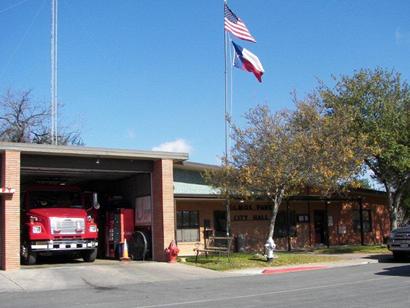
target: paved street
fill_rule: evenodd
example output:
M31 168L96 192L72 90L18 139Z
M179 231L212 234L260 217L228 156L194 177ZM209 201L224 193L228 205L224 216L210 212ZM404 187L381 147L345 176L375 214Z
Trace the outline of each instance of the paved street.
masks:
M264 307L268 306L275 307L410 307L410 264L388 262L344 267L339 267L321 270L267 275L224 276L216 277L208 276L201 279L185 279L169 281L135 283L109 287L105 286L104 282L89 285L79 289L27 292L6 292L0 294L0 307L85 307L222 307Z

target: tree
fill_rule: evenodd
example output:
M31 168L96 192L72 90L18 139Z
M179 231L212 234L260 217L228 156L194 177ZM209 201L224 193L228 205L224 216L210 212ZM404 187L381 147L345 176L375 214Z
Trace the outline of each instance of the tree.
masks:
M401 215L402 220L401 218L403 224L409 224L410 222L410 182L404 190L401 208L399 215Z
M51 140L49 124L49 113L47 109L44 105L34 102L31 98L31 91L24 91L19 93L8 90L0 99L0 141L10 142L33 143L46 143L50 144ZM58 136L58 144L63 145L82 145L83 143L79 132L62 127Z
M220 189L223 196L234 197L263 198L272 201L272 214L269 230L267 237L267 242L271 240L273 236L277 214L283 199L291 195L299 194L307 186L319 189L325 195L341 188L343 183L351 182L360 170L361 158L355 156L353 149L359 152L356 140L345 133L347 128L343 117L338 117L326 114L318 103L316 95L311 95L304 101L298 102L296 112L283 111L272 114L267 106L258 106L248 112L245 116L247 124L245 128L240 128L232 124L233 129L232 138L234 143L229 160L223 163L220 169L208 171L206 177L207 182L213 186Z
M373 70L362 69L351 76L342 76L336 80L336 85L332 88L322 85L319 90L323 107L327 109L330 114L336 115L345 114L350 126L349 134L353 137L362 140L366 154L364 160L369 169L373 171L376 179L384 185L387 194L390 211L390 221L393 229L397 227L401 203L404 191L410 180L410 90L407 82L403 81L399 73L378 68Z
M340 193L351 188L361 187L362 183L357 177L363 173L362 162L367 149L362 145L363 141L362 138L354 138L348 134L350 128L348 119L348 115L342 113L338 114L329 114L325 108L321 105L321 99L317 92L314 92L302 101L296 101L296 110L292 115L291 124L293 137L298 139L300 150L298 158L300 165L300 177L302 186L320 190L323 195L328 195L336 192Z

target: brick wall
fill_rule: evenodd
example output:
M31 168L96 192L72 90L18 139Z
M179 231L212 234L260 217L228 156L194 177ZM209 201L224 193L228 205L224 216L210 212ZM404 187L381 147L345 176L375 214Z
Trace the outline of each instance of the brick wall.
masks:
M249 251L256 251L263 252L269 228L269 220L265 220L271 217L271 210L264 207L264 203L252 202L252 210L236 210L240 204L231 203L231 228L233 237L241 233L245 238L245 249ZM355 231L353 227L353 211L359 209L358 202L332 202L328 205L327 220L330 216L329 237L330 245L356 244L360 244L361 240L360 232ZM311 201L309 205L306 201L293 201L289 203L289 210L297 214L308 215L310 221L304 223L298 222L296 225L296 236L290 238L292 248L304 248L313 247L319 240L315 231L314 210L320 210L325 214L326 204L322 201ZM199 211L200 237L200 242L183 242L177 243L182 255L193 255L193 248L203 246L204 242L204 219L210 219L212 228L214 227L213 216L214 211L224 211L225 209L223 201L209 200L185 200L181 199L177 201L177 210L195 210ZM365 244L381 244L389 233L389 216L385 198L382 196L369 196L363 199L363 210L369 209L371 211L372 231L364 233L364 240ZM287 237L274 238L278 249L288 249ZM282 204L279 211L286 211L286 204ZM255 220L254 215L258 215L260 220ZM248 217L243 221L241 217ZM345 229L345 233L340 231Z
M209 220L211 223L211 228L214 228L213 221L213 214L215 210L223 210L225 209L223 201L211 200L200 200L196 201L184 200L179 200L176 202L177 210L180 211L184 210L193 211L199 211L199 230L200 242L178 242L178 247L180 250L180 255L187 256L194 255L194 247L203 248L204 244L204 220Z
M165 249L166 249L171 241L175 239L175 211L173 187L173 160L159 160L154 163L154 168L152 176L153 214L153 260L158 261L166 261Z
M2 155L2 176L1 183L2 187L8 187L13 188L16 190L14 194L10 194L2 195L0 210L0 269L5 270L20 269L20 152L10 151L5 151Z
M360 232L355 231L353 227L353 211L357 211L360 209L358 202L345 202L329 206L329 215L332 215L334 224L332 227L329 227L330 245L360 244L361 240L361 236ZM363 210L370 210L371 224L372 228L370 232L364 232L364 244L380 244L384 242L389 234L390 230L389 211L384 198L370 197L366 197L363 201ZM347 233L341 234L340 229L343 225Z

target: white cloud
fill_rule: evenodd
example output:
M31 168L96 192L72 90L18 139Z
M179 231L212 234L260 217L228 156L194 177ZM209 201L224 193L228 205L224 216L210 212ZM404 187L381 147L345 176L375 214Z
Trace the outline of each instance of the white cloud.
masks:
M190 154L192 150L192 146L186 141L183 139L178 139L176 140L163 143L158 146L152 148L153 151L157 151L176 152L182 152Z
M400 45L400 44L404 43L406 44L410 42L410 32L406 31L404 31L399 27L397 27L394 35L396 44Z
M127 130L126 135L128 139L133 140L136 138L136 134L135 130L130 128L130 129Z
M402 31L401 33L399 26L397 29L396 27L395 34L395 40L397 44L401 44L400 43L403 38L403 36Z

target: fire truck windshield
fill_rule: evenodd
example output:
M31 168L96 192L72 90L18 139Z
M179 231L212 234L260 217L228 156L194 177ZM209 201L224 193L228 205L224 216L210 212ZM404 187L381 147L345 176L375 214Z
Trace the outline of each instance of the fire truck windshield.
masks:
M29 195L29 204L30 208L83 208L81 200L81 194L77 192L59 191L32 191Z

